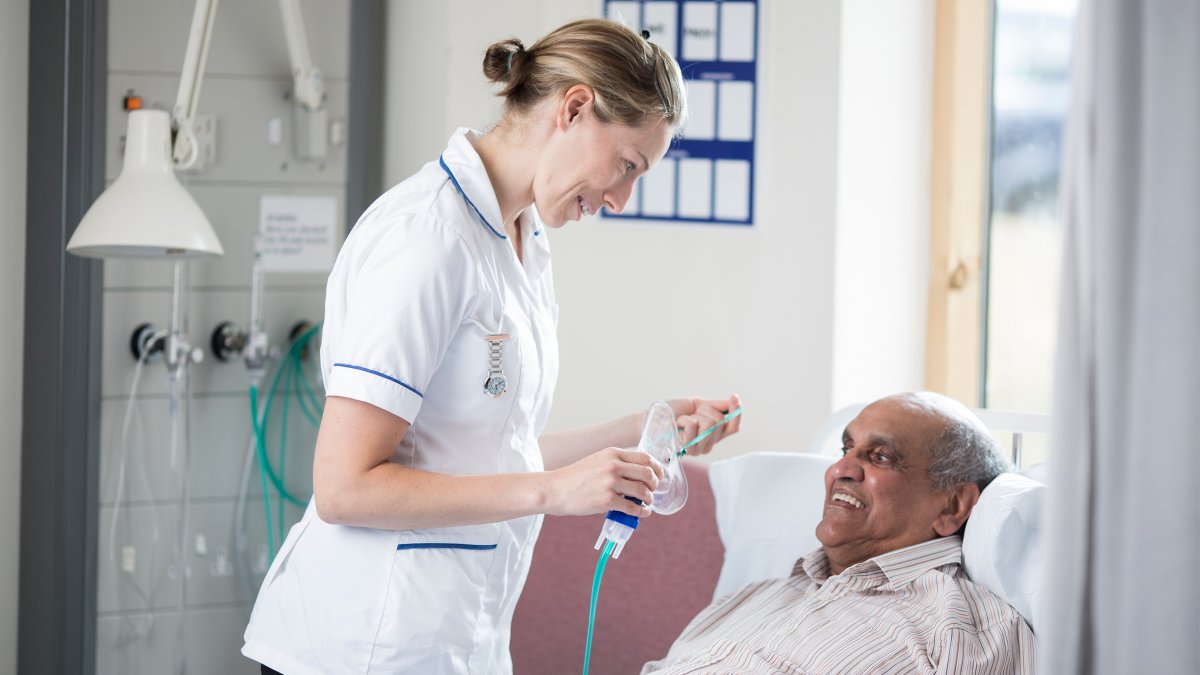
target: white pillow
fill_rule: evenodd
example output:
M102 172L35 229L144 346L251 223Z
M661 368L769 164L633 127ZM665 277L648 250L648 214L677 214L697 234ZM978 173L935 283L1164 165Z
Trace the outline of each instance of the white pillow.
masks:
M996 478L983 492L968 521L964 536L963 553L965 570L972 580L987 587L1015 608L1036 632L1035 610L1038 605L1042 567L1041 530L1041 511L1046 485L1016 473L1005 473Z
M725 558L714 595L714 599L735 591L752 582L789 575L797 558L818 548L815 529L823 514L824 490L823 473L839 457L792 453L764 453L749 454L712 463L709 468L709 478L715 498L718 533L725 548Z

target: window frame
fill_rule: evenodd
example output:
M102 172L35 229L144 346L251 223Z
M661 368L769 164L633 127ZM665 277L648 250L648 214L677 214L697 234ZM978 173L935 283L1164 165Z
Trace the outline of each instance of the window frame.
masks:
M932 122L930 228L930 274L926 339L925 386L976 408L983 404L986 367L986 336L987 248L989 224L992 91L992 57L995 2L961 2L957 0L936 0Z

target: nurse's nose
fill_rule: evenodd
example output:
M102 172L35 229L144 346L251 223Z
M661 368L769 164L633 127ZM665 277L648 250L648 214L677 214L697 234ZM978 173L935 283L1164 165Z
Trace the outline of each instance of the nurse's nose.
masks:
M618 214L623 211L631 195L634 181L626 181L607 191L604 196L605 206L612 212Z

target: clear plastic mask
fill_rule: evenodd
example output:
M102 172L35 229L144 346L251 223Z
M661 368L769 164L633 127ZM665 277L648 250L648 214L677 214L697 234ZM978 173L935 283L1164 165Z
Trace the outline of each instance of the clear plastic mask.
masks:
M688 495L687 482L679 454L682 448L679 438L675 417L669 405L660 400L651 405L647 412L638 449L647 454L661 466L664 474L653 494L653 500L650 507L653 512L665 515L670 515L680 510L685 505Z

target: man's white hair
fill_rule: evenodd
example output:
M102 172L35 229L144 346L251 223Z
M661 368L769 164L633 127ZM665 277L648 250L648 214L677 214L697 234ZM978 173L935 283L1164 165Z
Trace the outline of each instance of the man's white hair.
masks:
M975 483L981 491L998 475L1012 469L997 443L981 420L964 405L946 396L932 392L913 392L897 397L926 414L934 415L944 422L943 432L932 439L927 448L931 461L929 472L933 491L942 492L964 483Z

